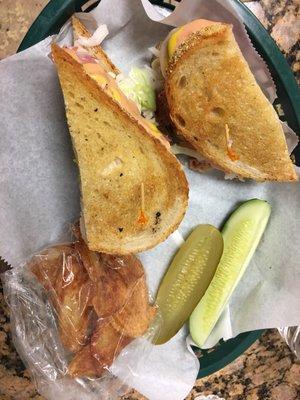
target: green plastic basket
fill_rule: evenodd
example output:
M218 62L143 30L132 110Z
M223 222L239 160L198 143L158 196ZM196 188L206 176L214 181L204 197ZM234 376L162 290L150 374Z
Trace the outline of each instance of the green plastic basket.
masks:
M278 101L282 106L284 113L284 118L295 131L299 133L300 121L300 93L297 84L288 64L275 43L268 33L256 18L243 3L237 0L232 0L233 3L244 22L249 35L256 49L263 58L267 64L277 87ZM19 47L18 51L21 51L37 43L50 35L58 32L61 27L74 12L80 12L82 7L88 0L51 0L31 26ZM264 330L258 330L241 334L234 338L225 342L221 340L214 349L206 351L195 349L196 353L199 357L201 365L198 375L198 378L204 377L217 371L227 365L239 356L255 342L262 334ZM153 0L151 2L170 9L174 9L171 5L159 0ZM294 152L296 159L300 164L300 151L299 146ZM89 11L93 7L99 3L97 2L86 11Z

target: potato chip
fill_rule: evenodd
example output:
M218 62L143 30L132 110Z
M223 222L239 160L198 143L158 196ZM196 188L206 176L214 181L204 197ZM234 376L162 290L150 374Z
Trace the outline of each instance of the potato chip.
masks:
M150 325L156 314L156 307L151 306L149 303L149 297L145 277L141 277L135 286L128 300L122 310L115 315L112 320L112 323L115 329L121 332L130 337L134 338L142 335L146 332Z
M76 254L71 254L66 257L60 270L54 286L56 296L54 304L57 312L60 336L63 344L71 351L75 352L81 349L87 342L89 338L88 332L91 318L91 306L92 286L87 273Z
M95 378L99 376L96 369L96 362L91 353L91 346L92 345L88 344L82 348L74 357L69 364L68 368L68 372L70 376L75 377L84 377Z
M71 245L57 245L46 250L35 256L31 259L29 263L29 267L31 271L36 277L46 290L52 290L57 278L58 274L62 267L63 261L66 256L72 253L73 250Z
M76 242L69 245L56 246L47 250L34 258L30 263L31 270L51 295L50 297L57 314L59 333L63 344L67 349L76 354L69 364L69 374L74 377L88 377L93 378L101 376L109 367L124 347L136 337L145 333L156 313L156 308L149 305L148 292L143 267L139 260L133 255L122 256L99 253L90 251L81 236L79 229L75 227Z
M113 315L121 309L128 299L137 281L145 274L141 262L133 255L123 256L109 255L90 251L83 240L79 239L75 244L75 248L80 255L82 263L87 271L90 278L93 283L93 298L92 303L99 318L106 318Z
M96 368L99 375L110 366L121 351L132 339L122 333L122 332L115 330L111 323L111 319L101 320L99 319L96 327L91 339L91 355L95 358L96 362Z

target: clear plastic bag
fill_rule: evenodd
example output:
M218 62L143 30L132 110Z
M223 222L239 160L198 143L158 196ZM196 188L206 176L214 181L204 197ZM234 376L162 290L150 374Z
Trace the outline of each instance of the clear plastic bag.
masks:
M11 310L11 327L15 346L34 379L38 391L48 399L116 399L127 391L126 378L122 381L113 375L111 366L121 352L126 356L126 347L130 342L133 349L135 339L142 336L147 339L142 350L138 342L139 353L136 358L140 362L148 356L152 346L147 345L158 332L160 325L156 307L150 305L144 270L139 260L134 256L114 256L89 251L78 229L74 229L76 239L71 243L55 245L35 255L25 264L8 271L2 276L5 296Z

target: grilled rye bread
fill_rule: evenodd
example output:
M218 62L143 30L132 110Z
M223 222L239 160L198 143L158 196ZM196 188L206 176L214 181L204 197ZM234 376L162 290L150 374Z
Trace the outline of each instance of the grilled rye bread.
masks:
M118 69L109 58L103 49L99 45L97 46L85 47L86 50L92 55L102 62L102 64L107 71L110 71L116 74L120 72ZM80 20L73 16L71 19L73 31L74 41L78 40L80 38L90 38L91 36L90 32L87 29L81 22Z
M224 23L215 23L192 34L178 47L171 58L167 68L166 85L166 94L171 118L177 129L186 141L217 168L244 178L250 178L256 181L297 181L297 176L294 167L290 159L282 127L278 117L272 106L262 92L240 50L232 32L232 26Z
M85 66L72 57L67 50L54 44L52 48L53 58L57 66L59 78L64 97L68 123L80 172L82 200L82 211L87 242L90 250L122 254L135 253L153 247L167 238L177 228L183 217L188 203L188 186L181 165L164 144L156 137L148 132L133 115L132 115L94 79L92 75L86 72Z

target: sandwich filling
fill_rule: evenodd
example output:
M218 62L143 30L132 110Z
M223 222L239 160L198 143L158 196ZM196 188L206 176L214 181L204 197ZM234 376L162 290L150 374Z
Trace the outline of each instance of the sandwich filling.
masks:
M197 19L183 26L172 31L170 36L169 37L167 42L168 58L169 59L172 57L176 50L188 37L190 35L202 29L215 24L216 22L204 19Z
M141 115L139 104L127 96L126 95L118 83L118 75L117 75L110 71L102 64L100 60L93 56L82 46L76 46L72 47L69 47L65 49L71 57L81 64L82 64L85 72L110 96L129 114L133 116L146 131L160 140L165 146L170 147L169 142L157 127L153 120L148 120Z

